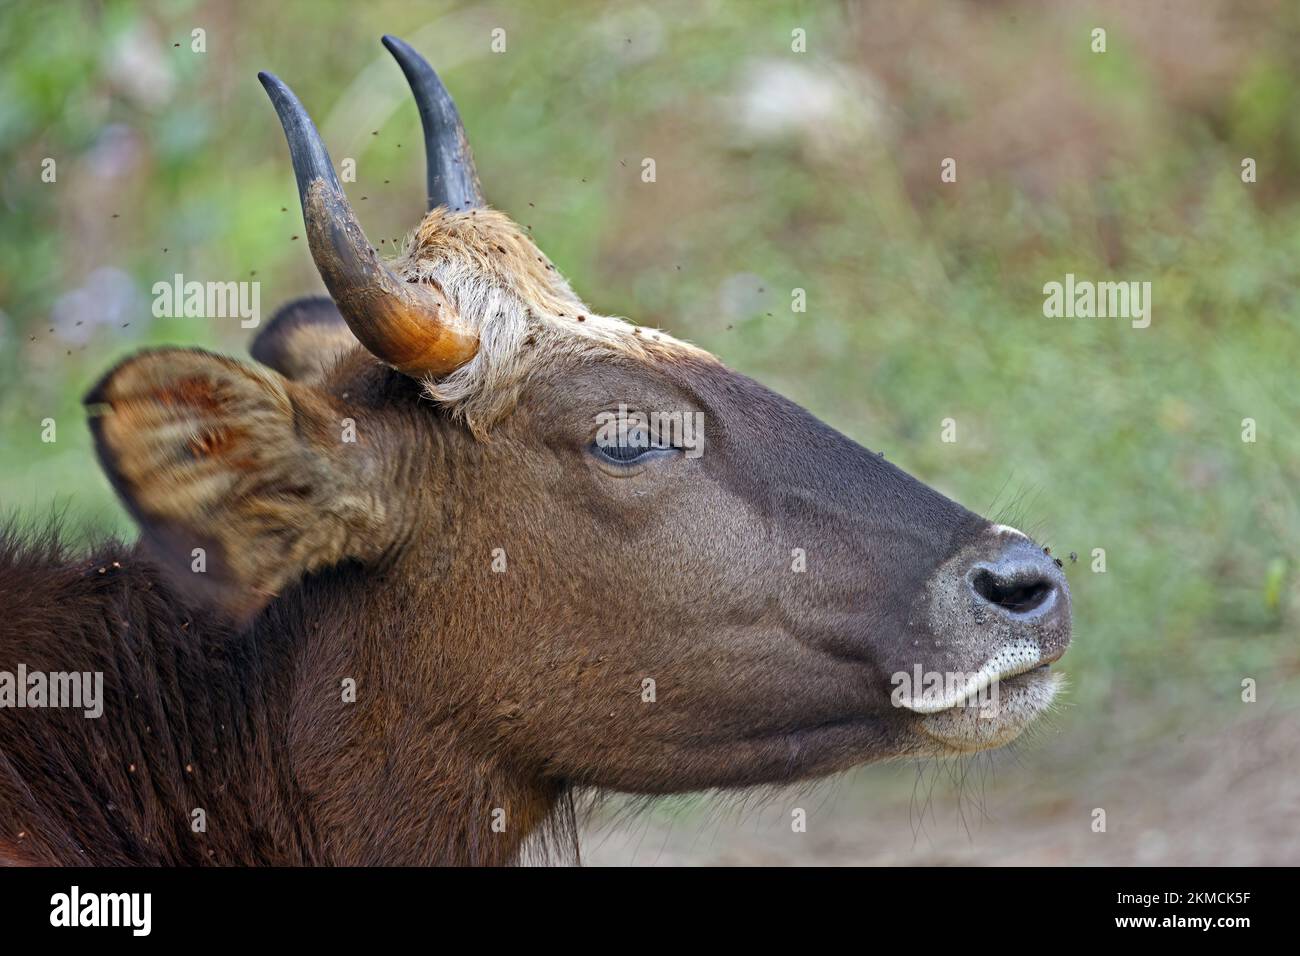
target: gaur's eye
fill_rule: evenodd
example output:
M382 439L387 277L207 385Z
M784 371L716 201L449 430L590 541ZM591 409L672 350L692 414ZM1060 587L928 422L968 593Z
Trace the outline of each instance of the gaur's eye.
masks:
M625 463L633 461L648 453L652 449L644 448L633 445L617 445L608 447L596 446L598 452L611 461Z
M678 450L654 440L647 430L641 429L633 429L612 439L597 437L591 447L592 451L598 458L615 465L626 466L648 459L674 453Z

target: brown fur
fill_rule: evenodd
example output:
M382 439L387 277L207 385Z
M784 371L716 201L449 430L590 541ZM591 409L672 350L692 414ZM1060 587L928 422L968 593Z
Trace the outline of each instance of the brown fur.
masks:
M401 612L395 599L358 601L362 576L352 567L332 571L296 587L248 629L237 632L209 614L192 614L138 550L112 542L75 562L48 541L21 546L11 534L0 552L0 602L13 611L0 620L0 646L6 667L16 659L46 670L97 670L105 673L105 716L94 721L68 710L0 710L0 861L33 865L107 865L494 864L514 860L523 839L549 816L560 794L551 787L521 788L496 761L461 752L447 714L407 710L401 693L381 692L391 675L406 670L405 654L377 621ZM338 674L355 677L362 689L357 705L341 704ZM504 806L513 825L506 834L492 834L485 823L496 806ZM192 831L194 809L207 813L207 832Z

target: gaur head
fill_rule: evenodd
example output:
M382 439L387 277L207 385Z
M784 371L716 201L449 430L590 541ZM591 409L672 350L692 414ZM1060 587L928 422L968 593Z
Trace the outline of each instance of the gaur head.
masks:
M86 398L102 465L141 527L144 543L189 599L210 605L245 629L313 575L327 574L383 621L382 651L398 661L381 693L400 693L404 707L454 707L467 744L535 778L650 793L800 780L886 757L964 753L1009 742L1052 703L1060 677L1049 669L1071 639L1070 594L1060 568L1023 534L974 514L708 353L665 333L592 312L517 224L485 205L458 113L435 73L408 45L384 38L415 91L424 128L430 209L399 258L383 262L361 229L311 119L293 93L273 75L261 75L287 136L311 252L330 297L292 303L256 337L251 364L196 350L167 349L135 355L112 370Z

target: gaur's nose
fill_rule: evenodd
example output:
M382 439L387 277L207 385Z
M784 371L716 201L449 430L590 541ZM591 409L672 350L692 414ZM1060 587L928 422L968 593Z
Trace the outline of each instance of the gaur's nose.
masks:
M1016 541L992 559L977 562L967 572L966 581L977 602L1003 618L1016 623L1048 623L1055 618L1069 614L1069 594L1063 573L1053 560L1029 541Z

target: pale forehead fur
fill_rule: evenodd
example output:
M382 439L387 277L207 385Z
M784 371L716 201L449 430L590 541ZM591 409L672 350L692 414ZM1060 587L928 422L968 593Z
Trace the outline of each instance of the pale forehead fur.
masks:
M462 414L472 429L480 434L513 407L528 379L564 357L624 354L649 361L686 355L709 357L708 353L659 331L634 325L622 319L593 313L572 290L551 262L509 217L490 208L453 212L440 207L430 212L411 237L404 253L390 265L407 280L434 282L447 295L465 321L478 330L479 350L470 362L443 378L424 382L429 396Z

